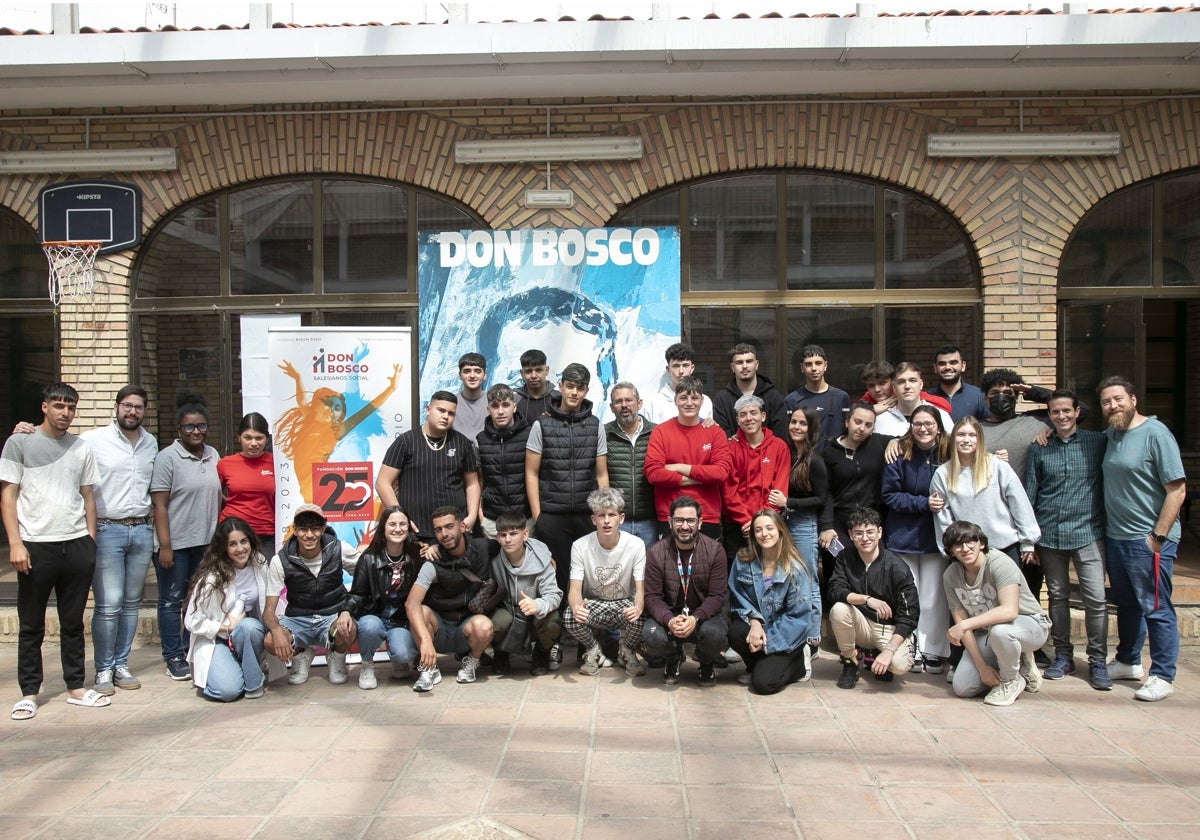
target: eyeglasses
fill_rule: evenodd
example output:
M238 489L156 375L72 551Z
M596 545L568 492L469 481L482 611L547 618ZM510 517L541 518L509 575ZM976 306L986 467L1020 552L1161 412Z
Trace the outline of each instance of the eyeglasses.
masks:
M297 533L320 533L324 531L324 524L320 525L294 525L294 531Z
M914 429L936 429L936 423L932 422L913 422L910 426Z
M146 406L143 404L136 404L125 402L123 402L118 404L120 408L126 411L141 413L146 410Z
M852 531L849 535L852 540L857 541L873 539L878 538L880 533L879 529L871 528L873 529L860 530Z
M953 545L951 551L958 552L968 550L976 550L981 544L979 540L971 540Z
M184 424L180 427L182 431L186 433L201 432L207 432L208 428L208 423L187 423L189 424Z
M699 524L699 519L695 518L688 518L672 517L672 522L678 525L695 526Z

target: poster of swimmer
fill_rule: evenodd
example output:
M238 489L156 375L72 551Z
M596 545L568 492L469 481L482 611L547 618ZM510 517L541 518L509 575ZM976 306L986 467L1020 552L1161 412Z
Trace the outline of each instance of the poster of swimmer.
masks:
M276 529L279 545L297 507L307 502L319 505L341 540L358 546L376 519L375 472L393 438L411 427L410 328L326 327L270 327L268 331L269 383L271 411L267 418L271 428L276 474Z
M521 386L520 355L533 347L546 352L552 381L556 383L563 368L574 361L586 366L592 375L588 398L602 420L610 419L609 392L618 381L631 381L644 399L661 387L666 347L680 339L680 256L678 227L649 227L422 232L418 238L419 284L419 395L422 406L439 388L458 393L457 359L466 352L480 352L489 362L485 388L498 383Z

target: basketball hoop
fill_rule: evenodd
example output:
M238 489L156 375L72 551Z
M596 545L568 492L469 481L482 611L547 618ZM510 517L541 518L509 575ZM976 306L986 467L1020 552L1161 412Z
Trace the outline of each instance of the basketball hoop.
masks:
M102 245L101 241L52 241L41 243L49 265L48 281L49 297L56 307L62 299L75 299L91 296L94 286L93 266L97 254Z

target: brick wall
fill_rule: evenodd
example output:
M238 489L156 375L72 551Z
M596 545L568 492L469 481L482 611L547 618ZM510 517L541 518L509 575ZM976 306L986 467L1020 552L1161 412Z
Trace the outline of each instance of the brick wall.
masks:
M776 167L806 167L879 179L909 188L940 203L964 226L976 247L982 269L984 358L976 367L1013 366L1035 381L1052 382L1056 371L1056 271L1065 240L1083 212L1111 191L1156 174L1200 165L1200 104L1190 99L1041 98L1013 99L802 103L635 103L632 108L607 100L550 103L550 128L555 135L638 134L648 148L643 161L561 164L553 168L553 186L574 188L579 204L567 211L531 210L520 205L523 190L544 185L544 170L532 165L455 166L452 159L455 140L543 135L547 123L544 103L426 103L422 109L300 114L265 107L243 114L174 115L168 108L149 113L91 111L91 145L167 145L179 148L179 171L122 176L143 188L146 229L182 203L235 184L297 173L348 173L409 183L457 199L495 227L602 225L620 208L656 190L717 173ZM123 383L129 372L128 279L133 251L101 258L104 279L92 303L63 305L63 378L89 384L80 423L107 418L109 395ZM1013 130L1021 116L1035 130L1119 130L1127 146L1119 157L1029 161L929 159L923 152L928 132L962 129ZM81 141L84 111L76 113L30 113L0 130L0 148L75 148ZM37 191L55 178L48 176L2 176L0 190L10 208L34 225Z

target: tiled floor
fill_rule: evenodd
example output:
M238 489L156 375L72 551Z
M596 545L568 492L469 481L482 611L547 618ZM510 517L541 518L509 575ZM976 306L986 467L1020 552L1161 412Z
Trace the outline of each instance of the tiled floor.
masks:
M145 687L118 693L107 710L78 709L64 703L56 650L47 648L48 689L34 721L0 723L0 834L5 838L272 838L367 837L542 838L965 838L1195 838L1200 830L1200 648L1184 648L1175 697L1154 706L1132 700L1132 682L1102 694L1074 676L999 710L952 697L941 677L918 674L885 686L866 677L853 692L836 689L837 662L823 653L813 679L773 697L753 697L725 671L715 689L700 690L689 666L679 687L665 688L657 674L631 680L614 669L588 679L568 669L534 680L523 674L458 686L447 663L447 679L432 694L420 695L382 675L377 691L360 691L354 683L331 687L322 667L300 688L278 679L264 699L219 706L199 699L189 685L169 681L153 646L135 649L132 665ZM0 675L15 701L15 645L0 645Z

